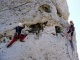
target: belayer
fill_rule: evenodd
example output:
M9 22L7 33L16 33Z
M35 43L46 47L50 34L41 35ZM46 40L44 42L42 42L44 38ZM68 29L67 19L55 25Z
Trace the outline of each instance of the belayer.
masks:
M25 35L21 34L22 29L26 28L25 27L25 24L19 23L20 24L13 29L11 30L15 30L14 36L10 43L6 46L9 47L10 46L18 39L20 39L21 42L24 42L24 38L28 35L27 34Z
M68 32L66 34L67 36L70 32L70 41L69 39L72 49L74 50L73 44L72 39L73 41L74 30L75 30L73 21L70 21L70 23L68 27Z

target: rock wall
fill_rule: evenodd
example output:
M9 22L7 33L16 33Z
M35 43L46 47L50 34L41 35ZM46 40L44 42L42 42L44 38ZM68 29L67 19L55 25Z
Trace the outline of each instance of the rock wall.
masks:
M65 35L64 37L60 34L56 35L55 26L60 26L63 32L66 32L66 28L64 28L68 26L68 15L69 17L68 7L66 1L67 0L0 0L0 60L78 60L77 50L76 43L75 33L73 38L74 52L72 49L69 41L70 37L68 36L66 37ZM10 38L10 37L14 35L13 33L16 31L11 31L11 29L18 25L19 22L22 22L26 24L26 26L33 24L46 22L47 20L48 22L46 27L45 25L44 31L40 31L39 35L38 37L35 33L33 34L34 33L29 33L27 37L25 38L25 42L21 43L23 42L16 41L10 48L6 48L7 44L11 41ZM3 36L5 35L5 32L7 36ZM25 28L28 29L28 27ZM25 31L25 30L26 29L22 30ZM27 33L27 32L28 31L24 32Z
M27 22L32 21L36 21L34 20L42 21L42 18L46 17L48 21L49 20L52 20L57 21L65 25L66 21L64 20L67 20L69 15L67 4L65 0L58 0L60 1L56 0L41 0L43 1L37 0L5 0L7 1L3 0L0 0L0 28L1 26L0 30L2 30L6 29L5 25L8 26L14 23L15 24L20 21L29 21ZM47 6L47 9L44 7L40 9L41 4L42 5L47 5L45 6L49 5L50 6L49 9L48 8ZM51 12L46 12L44 9L48 10L50 9ZM62 21L65 23L60 22Z

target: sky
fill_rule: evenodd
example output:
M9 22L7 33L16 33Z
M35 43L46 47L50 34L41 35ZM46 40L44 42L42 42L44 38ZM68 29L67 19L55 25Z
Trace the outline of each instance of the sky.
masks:
M68 21L72 20L74 23L76 34L77 46L77 47L79 58L80 60L80 24L79 26L80 22L80 0L67 0L68 7L69 9L69 13L70 13Z

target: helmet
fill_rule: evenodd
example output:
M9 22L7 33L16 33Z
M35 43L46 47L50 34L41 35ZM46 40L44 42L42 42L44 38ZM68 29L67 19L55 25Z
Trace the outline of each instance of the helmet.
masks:
M21 23L19 23L19 26L23 26L23 24Z

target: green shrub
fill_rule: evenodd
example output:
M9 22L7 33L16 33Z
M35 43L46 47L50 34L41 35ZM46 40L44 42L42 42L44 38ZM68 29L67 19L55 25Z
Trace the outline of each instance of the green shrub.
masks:
M61 33L61 27L57 26L55 26L55 29L56 33Z

